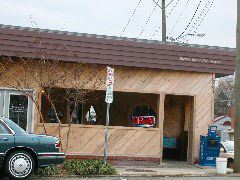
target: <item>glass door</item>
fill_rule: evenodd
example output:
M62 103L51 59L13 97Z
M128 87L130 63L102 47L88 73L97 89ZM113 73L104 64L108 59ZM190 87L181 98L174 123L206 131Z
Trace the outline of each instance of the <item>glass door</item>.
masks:
M27 123L28 103L28 99L27 97L22 95L10 94L9 99L9 115L8 117L23 129L26 130L27 128Z
M1 104L1 99L3 99L3 103L2 104L3 108L0 107L0 114L2 109L3 117L4 116L10 119L22 128L28 132L33 132L33 104L32 100L25 95L24 94L23 92L15 90L3 90L1 91L0 89L0 93L4 97L2 98L0 94L0 102ZM1 93L2 91L4 92L2 93Z

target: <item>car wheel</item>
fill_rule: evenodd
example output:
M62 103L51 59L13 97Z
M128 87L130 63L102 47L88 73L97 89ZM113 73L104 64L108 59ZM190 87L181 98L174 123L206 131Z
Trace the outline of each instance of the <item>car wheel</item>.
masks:
M6 160L5 168L7 176L12 179L25 179L32 175L32 174L34 171L35 163L33 158L32 155L27 152L23 151L15 151L8 156Z
M231 158L227 160L227 167L229 168L233 168L233 162L234 164L233 158L232 160Z

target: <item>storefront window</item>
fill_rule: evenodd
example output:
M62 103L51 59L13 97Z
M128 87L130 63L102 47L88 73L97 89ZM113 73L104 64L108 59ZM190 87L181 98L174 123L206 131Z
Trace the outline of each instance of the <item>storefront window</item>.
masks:
M62 124L68 124L70 120L72 124L80 124L93 125L97 123L98 122L98 118L97 111L92 103L82 103L77 99L72 98L68 98L66 94L64 89L54 90L55 94L51 96L51 100L57 113L57 115L60 120ZM42 95L42 99L41 112L44 119L46 123L58 123L55 113L53 108L47 99L44 95ZM61 98L58 97L63 97Z

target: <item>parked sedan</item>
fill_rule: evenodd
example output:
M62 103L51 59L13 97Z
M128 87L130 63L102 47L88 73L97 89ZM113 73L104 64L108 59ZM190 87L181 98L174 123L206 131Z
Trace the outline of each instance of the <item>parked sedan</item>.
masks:
M12 121L6 118L0 117L0 172L5 170L6 175L13 179L24 179L32 175L32 174L36 168L41 167L48 166L52 164L58 164L63 163L65 158L65 154L59 151L60 143L58 139L54 137L42 135L29 134L27 133Z
M233 167L234 159L234 141L223 141L225 142L221 142L220 157L227 158L227 164L228 168L232 168Z

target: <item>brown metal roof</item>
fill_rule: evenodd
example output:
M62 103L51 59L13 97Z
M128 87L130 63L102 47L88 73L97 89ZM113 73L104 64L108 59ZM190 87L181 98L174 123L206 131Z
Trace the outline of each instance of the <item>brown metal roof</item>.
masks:
M117 65L149 68L177 70L214 73L219 74L233 74L235 63L235 49L207 46L172 43L163 43L160 41L154 41L106 36L57 31L10 26L0 25L0 55L5 56L18 56L30 58L40 58L43 56L48 59L57 59L65 61L80 61L90 63L94 63L110 65Z

